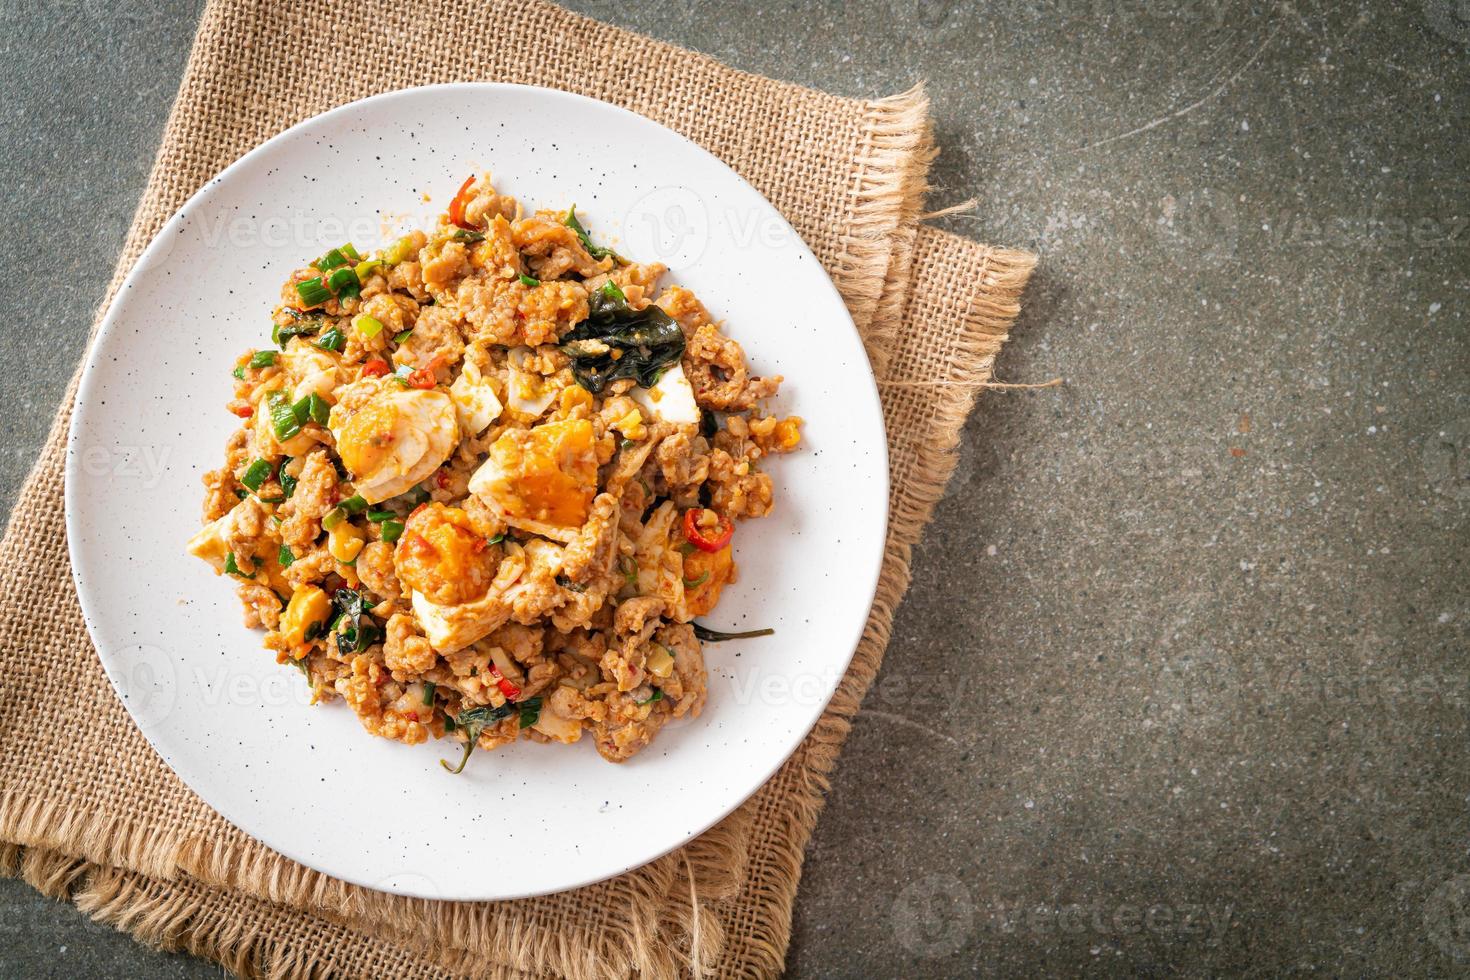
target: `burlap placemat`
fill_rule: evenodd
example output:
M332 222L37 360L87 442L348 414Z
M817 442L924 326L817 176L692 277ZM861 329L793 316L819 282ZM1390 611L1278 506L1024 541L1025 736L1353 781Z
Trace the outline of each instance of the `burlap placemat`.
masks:
M615 102L680 131L727 161L782 209L831 274L864 335L880 384L889 434L892 484L890 531L877 601L852 667L818 726L777 776L730 818L685 848L626 875L570 893L511 903L435 903L390 896L338 882L272 853L225 822L178 781L135 730L105 680L84 629L70 579L62 515L64 445L75 379L0 544L0 586L11 599L0 611L0 704L46 705L47 725L32 725L29 711L0 715L0 872L17 875L148 941L188 948L242 973L436 976L446 972L473 975L771 974L784 960L802 854L851 716L878 668L896 604L908 585L908 556L943 487L962 423L1014 316L1033 258L976 244L917 225L931 145L921 90L879 101L846 100L734 71L700 56L587 20L544 3L337 4L217 0L207 8L157 161L108 296L162 223L205 180L258 142L312 114L379 91L451 80L496 80L548 85ZM343 67L372 65L370 76Z

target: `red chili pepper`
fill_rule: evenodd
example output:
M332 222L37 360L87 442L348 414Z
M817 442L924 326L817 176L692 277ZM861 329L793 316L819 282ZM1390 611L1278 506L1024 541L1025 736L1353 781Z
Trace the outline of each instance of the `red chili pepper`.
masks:
M407 383L412 387L423 390L433 389L437 385L436 373L437 369L444 360L444 356L440 354L430 359L423 367L412 370L407 379Z
M472 175L465 181L449 204L447 214L451 223L461 227L469 228L464 219L464 207L467 202L469 190L475 179Z
M386 361L379 358L373 358L365 362L362 367L360 373L360 377L381 377L387 375L390 369Z
M436 474L435 479L437 486L441 489L447 489L452 479L447 470L440 469Z
M254 413L253 407L246 405L232 410L235 415L240 418L245 419L251 418Z
M514 701L520 698L521 690L501 673L492 660L489 666L489 670L498 687L508 700Z
M731 542L734 530L733 523L726 517L716 514L718 523L713 532L709 534L699 523L704 512L701 508L692 508L684 514L683 530L688 541L700 550L711 553L718 552Z

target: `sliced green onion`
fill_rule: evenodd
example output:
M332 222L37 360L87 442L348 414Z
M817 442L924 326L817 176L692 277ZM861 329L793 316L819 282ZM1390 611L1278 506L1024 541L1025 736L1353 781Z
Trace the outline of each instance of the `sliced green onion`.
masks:
M347 498L338 504L350 514L357 514L368 508L369 504L360 494L355 494L351 497Z
M248 366L253 369L257 369L275 365L276 360L276 351L270 350L262 350L254 353L250 359Z
M433 682L426 682L422 702L425 705L432 705L434 701L436 686Z
M292 411L299 425L304 425L311 421L325 426L331 406L314 392L292 404Z
M371 509L367 511L367 520L377 523L396 518L398 514L389 510L375 510Z
M361 261L361 256L352 244L349 242L339 247L338 251L350 262L355 263Z
M287 545L282 544L279 551L278 562L282 568L287 568L295 561L295 557Z
M317 269L324 272L330 271L345 265L349 260L340 248L333 248L311 264Z
M528 287L535 287L540 285L540 280L529 275L522 274L518 277L521 284Z
M401 332L394 337L394 342L397 344L402 344L410 337L413 331L413 327Z
M690 589L694 589L699 587L706 583L709 579L711 574L709 570L705 570L698 578L691 580L686 578L683 583L686 588Z
M487 545L494 545L499 544L505 540L505 533L500 533L491 538L487 539Z
M331 291L339 296L356 294L360 287L355 271L349 268L338 268L333 270L327 280L327 284Z
M321 277L315 277L296 283L296 289L302 301L307 308L321 305L329 301L333 297L329 289L324 285Z
M246 469L240 480L241 484L247 487L253 492L258 492L262 484L272 475L272 465L264 459L255 459Z
M225 573L244 578L254 578L254 572L247 574L241 569L237 562L234 552L230 550L227 554L225 562L224 569Z
M366 338L374 337L384 329L384 325L378 319L364 314L356 317L352 324L359 334Z
M232 372L232 376L238 380L244 380L244 366L236 366Z
M386 520L381 523L381 535L383 541L391 544L396 542L401 536L404 530L404 523L396 520Z
M663 691L659 688L655 688L653 694L648 698L642 701L635 702L640 705L645 705L654 703L661 700L663 697Z
M365 285L368 279L383 266L383 262L378 259L371 259L358 263L354 268L354 272L360 285Z
M605 296L609 298L622 301L626 301L626 295L615 282L609 280L600 288L600 292Z
M321 523L323 529L329 531L333 530L347 520L349 515L340 505L333 508L323 516Z
M272 391L267 397L268 410L277 440L283 443L300 433L301 422L289 402L281 391Z
M317 338L314 342L315 346L321 349L336 352L340 352L345 345L345 338L339 329L333 326Z
M404 236L398 240L384 252L383 261L390 265L396 265L406 260L414 250L412 236Z

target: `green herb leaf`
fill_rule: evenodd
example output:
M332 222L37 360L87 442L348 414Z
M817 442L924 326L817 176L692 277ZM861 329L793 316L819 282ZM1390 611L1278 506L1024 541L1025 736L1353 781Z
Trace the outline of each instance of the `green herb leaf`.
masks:
M360 653L380 638L380 632L375 622L365 614L371 606L358 591L341 587L332 596L332 604L340 613L333 627L338 635L338 650L344 653Z
M559 348L571 359L573 374L578 383L593 394L600 394L613 381L630 377L641 387L651 388L667 368L681 359L685 349L685 337L679 325L654 303L639 311L631 310L619 291L616 297L600 289L589 297L589 316L563 335ZM615 351L621 353L616 359L612 356Z
M413 331L413 328L409 328L395 335L394 340L395 344L403 344L411 335Z
M454 730L462 730L466 738L463 754L460 759L457 766L453 766L446 760L441 760L441 765L448 771L454 774L462 773L467 762L476 747L478 739L484 729L508 717L515 710L515 706L509 702L497 708L482 706L464 710L456 716L446 716L447 720L452 720Z
M436 689L436 685L432 682L426 682L422 702L425 705L432 705L434 701Z
M318 348L329 351L340 352L345 345L345 337L337 327L333 326L325 332L320 335L314 343Z
M769 628L739 632L725 632L711 629L698 623L691 623L696 637L702 641L713 642L735 639L774 635L774 629Z
M523 729L532 727L539 719L539 715L542 704L542 697L536 696L517 703L520 707L519 728Z
M230 550L227 554L224 566L224 573L243 578L250 579L254 579L254 568L248 574L241 569L236 559L234 552Z
M253 354L249 362L248 366L253 369L258 369L274 365L276 360L277 352L272 350L260 350Z
M238 380L244 380L244 366L237 366L232 370L232 375Z
M404 523L396 520L384 520L381 525L381 533L383 541L391 544L397 542L401 536L405 527Z
M540 280L529 275L522 274L518 277L521 284L529 288L533 288L540 285Z
M360 335L366 338L374 337L384 329L382 322L374 317L364 314L355 318L353 322L354 327Z
M686 578L683 581L684 586L689 589L694 589L700 587L710 579L711 573L707 568L698 578L691 580Z
M294 563L295 557L288 546L283 543L280 547L278 558L279 563L282 568L288 568Z
M591 240L587 231L577 218L575 203L568 210L563 223L576 233L581 243L591 257L597 261L610 256L621 265L625 261L610 248L595 245Z
M367 520L377 523L396 518L397 514L393 511L389 510L375 510L371 509L367 511Z
M298 483L298 478L289 475L281 471L279 477L279 481L282 487L284 493L284 497L288 499L293 495Z
M647 705L662 700L664 695L662 689L656 687L653 694L645 700L634 702L639 705Z
M505 540L505 533L501 533L487 539L487 545L493 545L499 544Z

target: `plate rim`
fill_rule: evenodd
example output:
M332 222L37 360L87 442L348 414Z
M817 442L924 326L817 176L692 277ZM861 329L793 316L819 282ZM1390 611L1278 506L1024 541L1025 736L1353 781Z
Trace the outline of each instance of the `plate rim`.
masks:
M886 424L878 383L861 334L829 273L783 213L765 195L727 163L679 131L622 106L556 88L501 82L447 82L385 91L347 102L301 120L247 151L201 184L161 225L118 286L87 345L69 422L66 442L63 499L69 570L89 640L115 695L155 756L202 802L248 838L320 874L375 891L438 901L503 901L539 897L586 887L641 868L691 842L735 811L764 787L796 752L822 719L846 676L867 629L887 554L891 484ZM124 301L135 281L151 267L168 236L176 233L185 216L219 184L306 129L374 104L437 93L522 91L589 104L660 128L754 194L787 230L803 257L811 259L852 333L867 369L862 372L882 436L877 451L884 503L870 570L858 579L866 596L865 613L841 644L840 669L810 711L811 719L792 729L793 734L750 786L719 807L716 816L654 853L622 868L545 888L532 887L484 894L444 894L380 880L369 882L325 868L301 855L290 841L265 840L213 802L170 761L135 715L131 701L102 652L103 645L94 631L88 588L97 589L97 576L84 588L78 562L80 507L76 498L83 432L99 380L99 353L117 330ZM98 594L96 607L106 601Z

